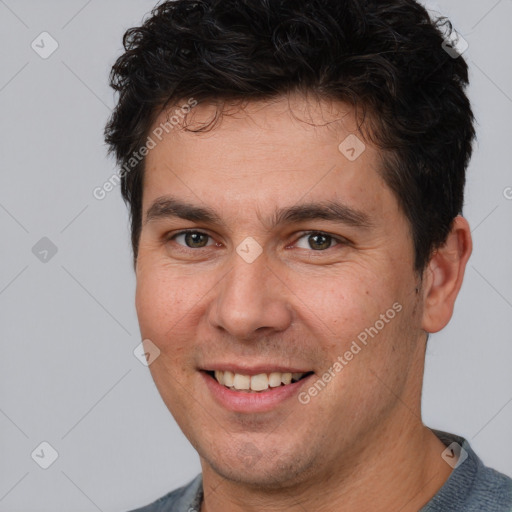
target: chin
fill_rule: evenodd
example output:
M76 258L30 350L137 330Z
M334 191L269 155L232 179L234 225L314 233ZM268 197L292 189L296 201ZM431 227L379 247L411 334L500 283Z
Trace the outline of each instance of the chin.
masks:
M281 489L299 484L308 478L309 471L314 464L310 461L305 461L305 453L280 455L270 452L260 452L251 442L241 444L234 459L230 457L215 458L211 457L207 459L203 458L202 461L210 466L218 475L231 482L256 488L275 489Z

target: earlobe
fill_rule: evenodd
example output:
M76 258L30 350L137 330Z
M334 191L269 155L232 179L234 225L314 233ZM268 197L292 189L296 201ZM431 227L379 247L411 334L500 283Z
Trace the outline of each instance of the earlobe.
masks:
M471 234L468 222L461 216L457 216L454 220L452 228L445 243L435 251L424 273L422 328L429 333L437 332L447 325L452 315L455 301L461 287L467 262L472 252L472 243Z

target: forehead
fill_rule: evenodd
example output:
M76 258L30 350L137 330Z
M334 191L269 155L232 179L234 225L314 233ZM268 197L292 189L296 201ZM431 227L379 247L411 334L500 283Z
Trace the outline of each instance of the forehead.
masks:
M179 105L191 102L183 100L170 109L160 113L155 120L151 129L152 133L164 128L163 139L157 142L160 147L170 143L189 143L198 138L202 139L201 145L207 144L210 138L226 159L231 154L237 154L239 146L232 145L236 142L243 145L245 149L264 146L265 151L273 149L272 154L268 154L269 159L292 146L297 150L296 142L305 142L308 148L318 149L319 145L332 145L340 142L342 137L350 133L355 135L359 128L354 109L345 103L332 100L322 100L293 93L270 100L249 101L243 104L211 101L196 104L185 114L180 113ZM358 138L362 139L362 135L357 133ZM305 151L301 151L302 157Z
M209 124L219 112L219 106L211 103L197 104L186 116L188 131L183 129L181 123L167 130L146 157L143 203L145 213L152 202L166 194L187 198L188 202L205 203L221 209L230 203L232 213L237 206L241 213L248 208L260 208L290 205L319 200L342 200L349 205L364 202L369 210L377 210L384 200L395 200L378 172L381 165L381 156L378 150L366 142L358 131L355 116L350 107L340 102L311 100L298 95L265 102L249 102L242 108L238 105L223 106L221 119L209 131L196 133L192 131ZM162 112L153 124L152 132L165 124L172 113Z

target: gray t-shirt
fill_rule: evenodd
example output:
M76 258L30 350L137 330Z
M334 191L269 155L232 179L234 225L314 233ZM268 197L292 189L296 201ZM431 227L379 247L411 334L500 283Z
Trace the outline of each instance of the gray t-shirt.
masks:
M438 492L419 512L512 512L512 479L501 473L485 466L464 438L448 433L436 430L432 430L443 443L448 447L454 442L461 446L463 455L467 454L467 459L459 458L459 464L455 466L449 478ZM186 485L171 492L145 507L139 508L130 512L199 512L203 496L202 481L202 475L200 474Z

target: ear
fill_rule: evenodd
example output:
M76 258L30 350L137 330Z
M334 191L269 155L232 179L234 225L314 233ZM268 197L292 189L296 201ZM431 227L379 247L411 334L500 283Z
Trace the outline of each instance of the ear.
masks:
M461 287L467 262L472 252L472 243L471 234L468 222L461 216L457 216L453 222L453 226L444 244L435 251L424 272L422 289L423 299L423 305L422 328L429 333L436 333L447 325L452 316L455 301Z

